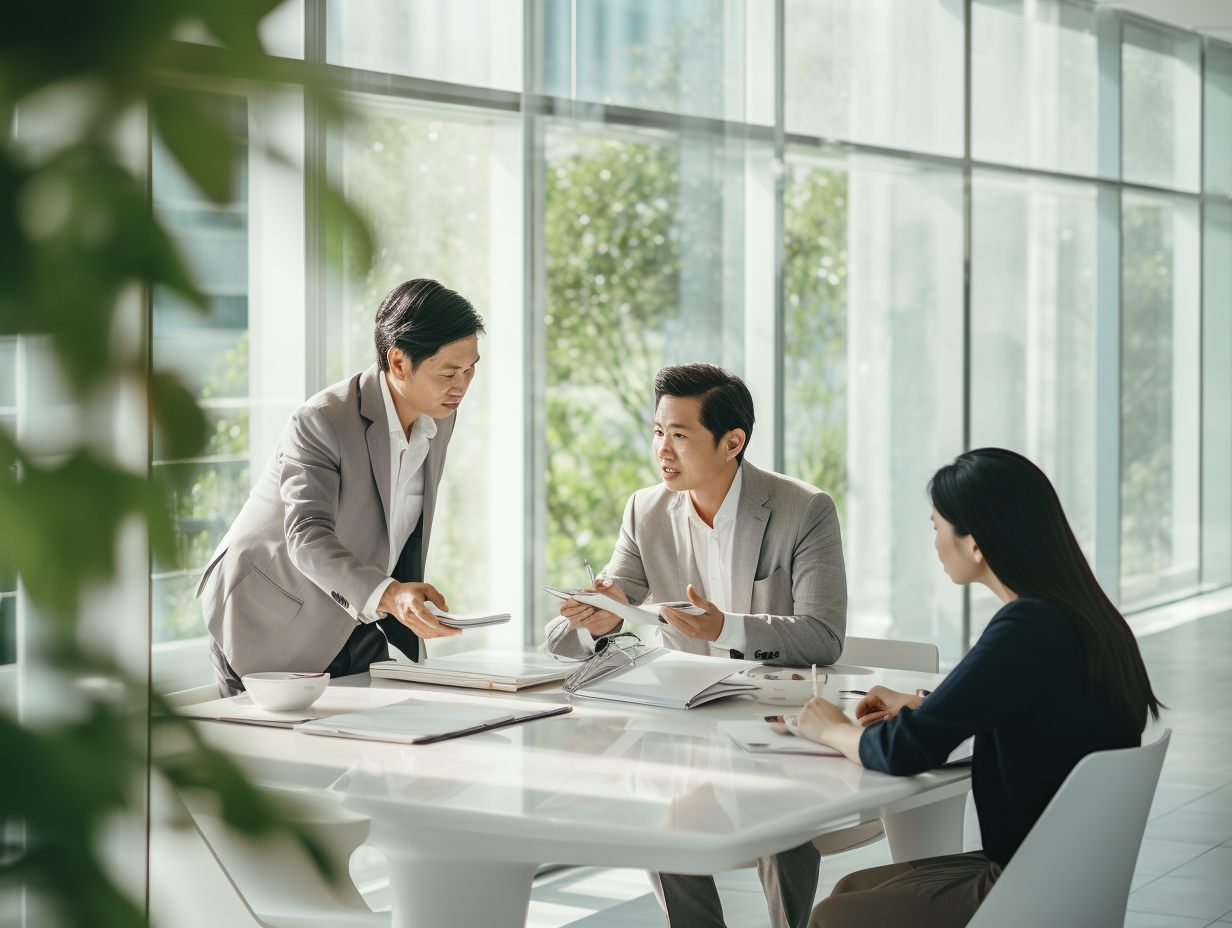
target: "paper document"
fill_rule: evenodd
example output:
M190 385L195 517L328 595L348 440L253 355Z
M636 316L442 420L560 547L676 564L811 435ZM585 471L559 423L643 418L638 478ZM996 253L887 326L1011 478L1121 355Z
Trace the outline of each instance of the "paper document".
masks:
M773 730L767 722L760 720L730 720L718 722L718 727L742 748L751 753L770 753L827 756L842 756L841 752L793 734L782 734Z
M552 707L545 710L511 712L495 707L407 700L397 704L366 711L310 721L297 726L295 730L307 733L412 744L430 742L488 730L510 724L563 713L572 710L569 706Z
M369 669L373 677L423 683L509 691L563 680L572 668L533 650L517 651L483 649L424 660L417 663L390 660L372 664Z
M776 732L764 720L727 720L718 723L718 727L734 741L749 753L762 753L827 756L843 756L841 752L794 734ZM961 743L948 757L945 766L970 762L974 743L972 738Z
M603 593L581 590L560 589L544 586L543 590L562 600L570 599L608 611L616 615L626 622L633 624L657 626L664 623L659 614L660 605L668 605L693 615L701 615L703 611L689 603L682 604L678 603L657 604L651 603L635 606L617 601Z
M751 692L757 688L754 684L731 681L727 678L748 667L757 666L757 662L710 657L659 648L643 653L627 667L618 669L601 678L578 687L575 692L581 695L662 707L688 709L725 696Z
M287 711L269 711L257 707L248 693L185 706L176 710L181 716L206 721L220 721L289 729L303 722L371 708L382 701L389 703L401 702L408 696L404 688L381 690L340 687L331 685L310 708Z
M426 602L426 609L440 619L442 625L459 629L464 629L491 626L508 623L512 617L507 613L487 613L481 612L462 614L451 613L440 609L430 602Z

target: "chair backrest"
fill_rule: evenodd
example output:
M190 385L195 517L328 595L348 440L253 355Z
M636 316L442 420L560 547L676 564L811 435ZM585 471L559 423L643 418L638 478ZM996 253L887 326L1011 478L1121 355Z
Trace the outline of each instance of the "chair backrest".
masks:
M1170 737L1170 729L1165 729L1158 740L1143 747L1095 752L1084 757L1069 774L971 920L967 928L1037 928L1041 925L1080 925L1086 928L1123 928L1129 890L1150 807Z
M931 673L939 673L939 653L936 645L928 643L847 636L839 663L870 667L874 667Z

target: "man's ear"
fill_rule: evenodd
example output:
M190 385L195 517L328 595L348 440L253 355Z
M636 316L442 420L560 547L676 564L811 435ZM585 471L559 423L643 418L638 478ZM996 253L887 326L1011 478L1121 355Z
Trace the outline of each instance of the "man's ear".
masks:
M725 460L729 461L734 459L744 448L746 440L746 434L744 430L738 428L730 431L723 437L726 444L726 451Z
M390 348L387 355L388 369L395 379L401 380L406 378L409 374L409 359L401 349L395 346Z

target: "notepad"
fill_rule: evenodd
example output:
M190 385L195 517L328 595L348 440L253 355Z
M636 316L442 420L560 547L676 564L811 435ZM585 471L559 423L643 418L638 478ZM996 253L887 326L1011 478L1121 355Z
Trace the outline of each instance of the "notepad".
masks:
M430 602L425 604L428 611L439 618L442 625L458 629L466 629L491 626L504 624L510 621L511 617L509 613L491 613L479 612L463 614L451 613L440 609Z
M557 706L546 709L513 712L497 707L408 700L394 705L306 722L296 726L296 731L312 734L409 744L425 744L570 712L572 706Z
M657 626L664 623L658 612L661 606L669 606L692 615L702 615L705 611L687 602L674 602L658 604L649 603L638 606L620 602L602 593L582 590L559 589L545 586L543 590L553 596L562 600L573 599L578 602L608 611L625 621L633 624Z

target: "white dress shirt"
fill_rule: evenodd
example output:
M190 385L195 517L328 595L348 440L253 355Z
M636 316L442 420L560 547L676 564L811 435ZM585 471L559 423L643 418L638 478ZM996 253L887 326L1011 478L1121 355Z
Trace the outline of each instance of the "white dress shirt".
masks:
M386 374L380 376L390 441L390 478L389 557L387 572L391 574L407 541L416 527L423 510L424 492L424 476L423 467L429 448L429 441L436 435L437 427L432 417L422 414L412 423L409 438L403 429L395 407ZM371 622L379 618L377 607L386 589L393 580L392 576L377 586L361 612L361 620Z
M713 603L725 615L723 627L717 639L709 644L711 655L726 656L732 650L743 652L746 641L743 619L730 612L733 541L742 483L742 467L738 467L735 477L713 521L713 527L707 525L698 512L690 493L688 501L688 515L693 554L704 588L697 591L699 595Z

